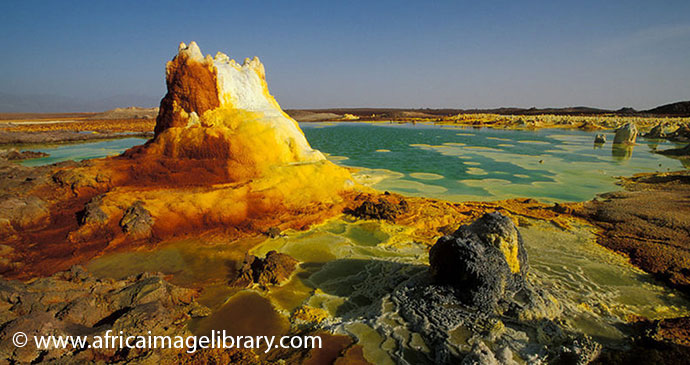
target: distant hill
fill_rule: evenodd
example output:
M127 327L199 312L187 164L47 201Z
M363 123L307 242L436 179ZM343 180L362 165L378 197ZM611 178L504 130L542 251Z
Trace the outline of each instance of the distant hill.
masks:
M682 101L659 106L650 110L638 111L630 107L623 107L616 110L612 110L581 106L557 108L536 108L504 107L489 109L468 109L446 108L437 109L423 108L341 108L306 109L285 109L285 112L298 121L303 121L307 122L329 120L343 120L347 114L362 118L369 118L373 116L377 119L433 118L461 114L537 115L542 114L582 116L608 114L627 116L690 116L690 101ZM72 115L94 119L121 119L140 118L151 119L156 118L159 108L130 107L112 109L99 113L93 113L94 105L118 105L155 104L152 100L136 99L142 103L127 103L122 100L132 100L133 97L114 97L88 106L82 101L51 95L37 95L20 97L0 92L0 119L21 119L20 116L28 117L30 115L37 119L44 119L52 115L58 115L50 111L60 110L75 111L70 114L63 113L65 118ZM104 110L108 108L95 109Z
M299 110L286 110L286 113L296 120L304 122L310 122L328 120L332 120L339 119L343 117L343 115L332 113L322 113L317 111Z
M339 108L317 109L299 109L285 110L290 115L299 121L333 120L342 119L345 113L364 118L374 117L380 119L387 119L425 117L439 117L460 114L490 114L513 115L536 115L543 114L585 116L608 114L627 116L690 116L690 101L669 104L643 111L638 111L630 107L625 107L615 110L602 109L583 106L579 106L559 108L531 108L505 107L490 109L437 109L421 108L417 109L397 108Z
M343 108L321 109L298 109L286 110L287 113L295 119L299 121L332 120L340 119L346 114L351 114L355 116L366 118L373 116L380 119L415 118L430 118L461 114L487 114L520 115L554 114L559 115L588 115L611 114L633 114L637 112L631 108L623 108L616 111L579 106L577 107L555 108L529 108L507 107L492 109L431 109L427 108L421 109L389 108ZM325 117L320 120L319 117Z
M155 119L158 114L159 108L157 107L152 108L130 107L126 108L117 108L100 113L95 114L89 118L92 119Z
M682 101L663 105L643 112L646 113L660 115L688 116L690 116L690 101Z

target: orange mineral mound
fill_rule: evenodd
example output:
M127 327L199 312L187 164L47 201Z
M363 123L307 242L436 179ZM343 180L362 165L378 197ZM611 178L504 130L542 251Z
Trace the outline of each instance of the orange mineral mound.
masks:
M263 66L257 58L239 64L222 53L205 57L193 41L189 46L182 43L176 56L166 66L167 93L161 102L154 138L144 145L130 149L121 156L90 162L87 167L65 170L55 176L59 181L71 187L77 195L96 195L82 213L82 225L69 236L73 242L88 240L105 231L111 235L111 242L118 242L128 238L161 238L214 227L256 232L274 226L285 228L299 228L340 212L343 202L342 194L355 186L348 170L328 162L320 152L311 148L297 123L283 112L268 90Z

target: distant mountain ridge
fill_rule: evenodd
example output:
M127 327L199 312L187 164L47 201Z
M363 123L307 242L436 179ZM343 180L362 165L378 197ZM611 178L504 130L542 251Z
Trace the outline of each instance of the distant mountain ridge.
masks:
M95 114L89 118L91 119L155 119L159 111L158 107L151 108L131 107L124 108L117 108L100 113Z
M686 116L690 115L690 101L681 101L664 105L645 111L645 113L661 115L679 115Z
M304 109L285 109L286 112L298 120L309 121L323 119L336 119L346 114L352 114L360 117L375 114L386 117L428 117L474 113L486 113L508 115L527 115L544 114L567 115L596 115L601 114L667 116L690 116L690 100L671 103L646 110L638 111L630 107L625 107L615 110L603 109L584 106L539 108L502 107L490 109L428 108L330 108ZM82 113L86 112L95 113L102 118L127 118L129 114L145 118L155 117L157 113L157 107L153 108L148 106L156 106L160 103L160 99L148 96L128 95L120 95L94 101L89 101L54 95L16 95L0 92L0 113Z
M318 115L337 115L342 116L346 113L361 117L367 117L373 115L380 117L393 118L436 117L459 114L479 114L526 115L551 114L558 115L592 115L611 114L631 116L676 116L681 117L690 116L690 101L684 101L664 105L644 111L638 111L630 107L625 107L615 110L610 110L581 106L558 108L535 108L504 107L492 109L456 109L448 108L440 109L420 108L416 109L406 108L336 108L314 109L285 109L287 113L299 121L309 121Z

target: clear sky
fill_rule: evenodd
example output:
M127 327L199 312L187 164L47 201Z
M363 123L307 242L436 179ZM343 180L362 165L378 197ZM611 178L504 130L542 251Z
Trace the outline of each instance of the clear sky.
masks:
M4 1L0 13L0 33L3 50L0 59L0 111L67 111L131 105L155 106L165 93L164 64L175 55L179 42L195 40L206 54L221 51L238 60L258 55L266 67L269 88L284 108L361 107L414 107L489 108L503 106L535 107L584 105L607 108L630 106L641 109L690 98L690 1L631 1L331 1L60 1Z

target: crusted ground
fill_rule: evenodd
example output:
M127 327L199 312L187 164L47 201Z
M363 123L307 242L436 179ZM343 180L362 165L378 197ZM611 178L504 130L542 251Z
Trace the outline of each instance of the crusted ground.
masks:
M602 229L598 238L598 244L628 256L632 264L654 275L669 284L690 293L690 171L681 172L654 174L640 174L621 180L625 190L601 195L599 199L596 199L576 208L576 214L586 218Z

